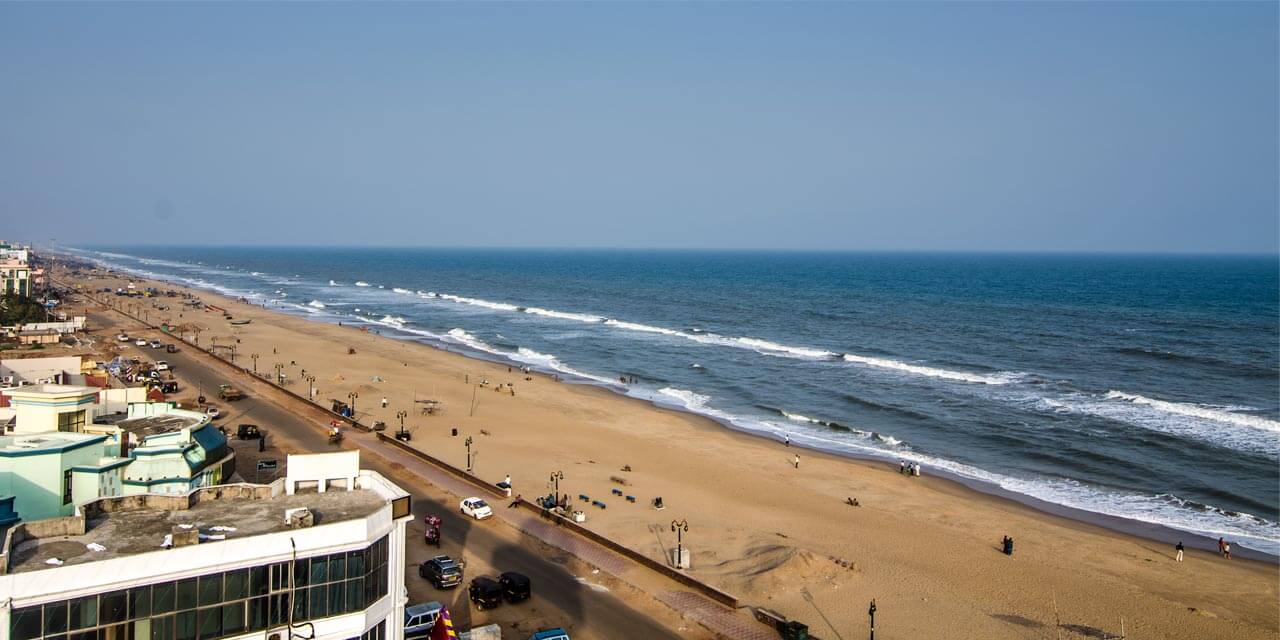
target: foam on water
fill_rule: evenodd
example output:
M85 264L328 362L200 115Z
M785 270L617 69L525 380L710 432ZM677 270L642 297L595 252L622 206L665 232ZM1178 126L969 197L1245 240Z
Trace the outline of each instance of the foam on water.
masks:
M392 289L393 292L398 294L405 295L412 295L413 293L412 291L405 289L396 287Z
M366 288L371 286L370 283L363 281L357 281L353 284L358 287Z
M530 314L559 319L590 323L598 323L606 320L602 317L588 314L583 314L557 311L535 307L526 307L523 312Z
M857 355L845 353L842 358L848 362L922 376L964 382L993 385L1003 385L1016 382L1021 378L1020 374L1008 373L1003 373L988 375L956 371L910 364L889 359Z
M1192 417L1256 429L1273 433L1280 433L1280 422L1253 415L1238 413L1221 408L1202 405L1158 400L1138 395L1112 390L1105 395L1107 399L1127 402L1148 407L1167 414Z
M324 309L327 305L317 300L311 300L307 305L317 309Z

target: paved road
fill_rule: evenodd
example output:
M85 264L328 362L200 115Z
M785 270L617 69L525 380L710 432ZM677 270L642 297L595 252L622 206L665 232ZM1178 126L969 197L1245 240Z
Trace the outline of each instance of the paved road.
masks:
M387 467L375 456L363 456L362 465L394 479L413 495L416 520L411 526L407 553L413 564L440 551L421 543L421 518L430 512L443 518L444 553L467 558L469 575L479 575L477 569L520 572L530 577L535 591L532 623L520 625L520 633L509 628L512 617L521 615L511 607L475 614L474 623L505 622L504 637L528 637L530 626L566 626L578 638L679 638L689 633L677 634L646 613L635 609L613 594L580 581L565 565L569 560L563 552L541 550L536 543L494 521L478 523L462 517L450 498L432 487L408 485L403 473ZM319 425L250 392L249 397L234 403L218 403L224 414L219 420L232 434L239 422L251 422L266 428L271 438L282 437L284 447L299 452L321 452L332 449ZM168 361L176 370L176 375L187 384L199 386L213 400L220 384L235 382L218 366L205 361L206 356L189 348L172 354L130 347L143 356ZM437 592L418 577L415 568L407 579L411 601L434 599L447 603L464 630L472 620L464 589ZM102 326L101 320L121 322L119 315L110 318L100 317L95 326ZM194 395L194 390L183 388L179 396ZM245 468L242 472L252 480L254 470ZM129 321L125 326L139 327Z

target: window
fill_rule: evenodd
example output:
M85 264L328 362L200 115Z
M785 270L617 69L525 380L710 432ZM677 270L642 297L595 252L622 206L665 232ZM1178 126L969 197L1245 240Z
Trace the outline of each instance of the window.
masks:
M387 539L381 539L363 550L300 558L296 563L284 562L147 585L101 595L12 609L7 632L0 626L0 637L15 640L215 640L284 625L292 615L294 623L363 610L387 594ZM374 628L362 635L360 640L385 640L385 629ZM295 572L291 590L289 571Z
M86 410L77 411L67 412L58 414L58 431L65 432L82 432L85 425Z
M71 469L67 469L64 471L63 494L63 500L62 504L65 505L72 503L73 481L72 479L73 473Z

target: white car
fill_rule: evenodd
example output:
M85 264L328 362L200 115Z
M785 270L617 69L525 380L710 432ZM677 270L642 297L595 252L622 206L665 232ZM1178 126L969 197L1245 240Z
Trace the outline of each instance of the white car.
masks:
M161 360L156 362L154 368L157 371L166 371L170 370L170 365L165 361Z
M149 346L153 349L159 349L164 347L163 343L158 340L151 340Z
M215 419L219 417L220 413L219 409L215 406L207 406L205 413L211 418L209 419Z
M481 520L492 516L493 512L490 506L484 501L477 497L470 497L462 501L460 506L462 514L470 516L478 520Z
M145 339L139 338L141 339L136 340L135 345L141 347L147 347L149 343L146 339Z
M121 342L127 342L131 341L131 337L124 333L117 335L118 340Z

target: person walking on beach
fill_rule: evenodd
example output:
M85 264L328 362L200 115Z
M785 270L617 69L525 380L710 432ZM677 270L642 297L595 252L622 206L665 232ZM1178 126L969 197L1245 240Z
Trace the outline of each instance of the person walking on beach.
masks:
M905 476L906 472L906 464L905 460L900 460L900 474Z
M1175 547L1176 553L1176 562L1183 562L1184 554L1184 546L1182 541L1179 541Z
M796 454L793 459L793 464L795 469L798 469L799 467L800 462L800 458L798 454Z
M1223 554L1226 560L1231 558L1231 546L1230 542L1223 542Z
M388 407L388 399L384 396L381 400L381 405L384 409Z
M789 447L790 445L790 440L789 435L785 434L784 434L784 442L785 446Z
M1220 537L1218 541L1218 549L1220 555L1225 555L1225 544L1224 538Z

